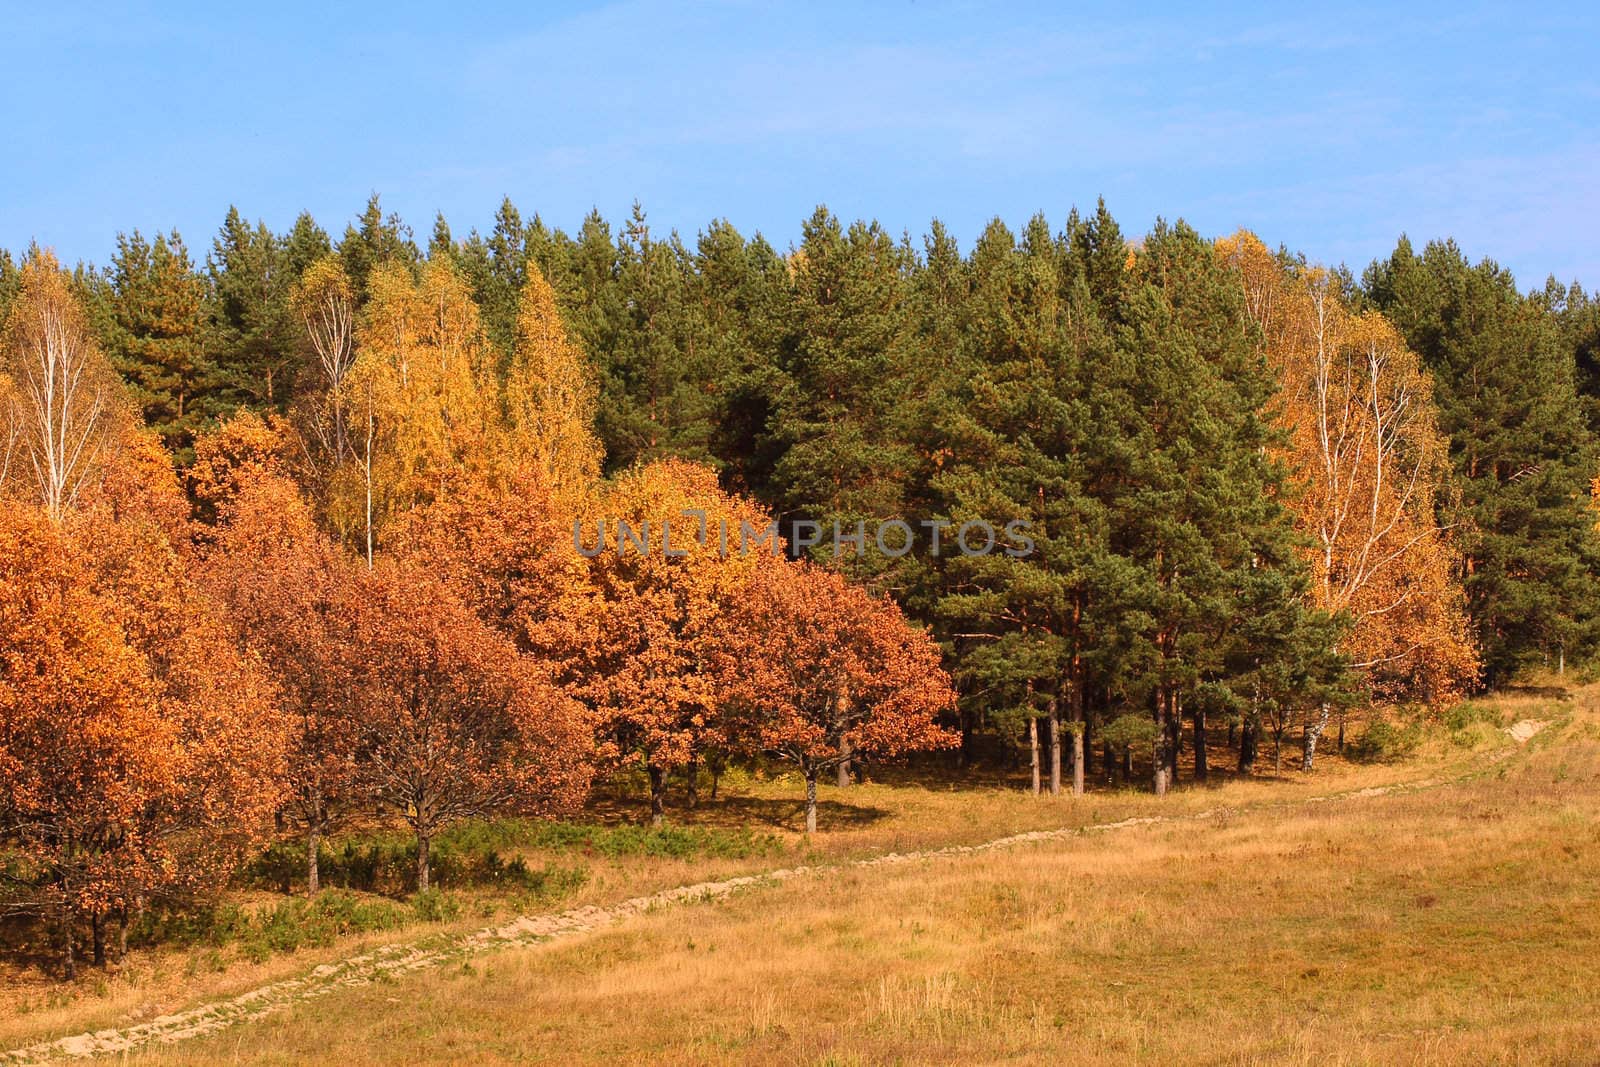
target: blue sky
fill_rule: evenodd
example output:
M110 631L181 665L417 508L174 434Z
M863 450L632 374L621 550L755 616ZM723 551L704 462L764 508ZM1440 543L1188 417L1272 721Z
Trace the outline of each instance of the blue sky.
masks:
M617 222L638 198L656 226L692 234L717 215L786 246L816 203L917 234L937 215L966 243L995 214L1017 224L1042 209L1058 226L1070 207L1104 197L1127 231L1143 232L1157 215L1185 218L1208 235L1248 226L1317 260L1362 266L1406 231L1416 240L1454 234L1470 255L1498 258L1528 287L1552 273L1600 287L1600 5L1543 4L1529 14L1451 4L1430 12L1292 4L1203 11L1204 5L1004 6L971 3L791 4L482 5L465 14L447 5L281 4L259 13L207 2L94 8L49 4L9 11L0 51L0 245L18 248L35 238L69 260L107 258L118 230L177 228L202 253L230 203L280 229L304 208L336 233L375 190L424 237L440 209L458 232L487 227L502 195L570 230L592 206Z

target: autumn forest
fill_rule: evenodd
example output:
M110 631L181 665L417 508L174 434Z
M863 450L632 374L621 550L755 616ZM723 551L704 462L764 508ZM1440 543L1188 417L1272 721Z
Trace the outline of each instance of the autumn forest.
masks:
M294 845L293 883L316 895L325 842L360 818L399 825L414 844L413 890L430 891L433 842L467 819L570 817L600 791L629 799L641 824L669 823L738 767L791 773L807 834L829 832L817 795L884 771L951 778L980 765L1022 769L1031 792L1077 794L1106 784L1164 794L1226 773L1308 773L1370 708L1434 709L1530 675L1584 675L1600 644L1600 543L1591 488L1600 473L1600 296L1553 279L1537 289L1446 241L1398 246L1358 274L1243 231L1217 240L1166 220L1125 230L1103 206L1012 228L997 220L964 248L936 221L920 238L817 210L786 249L717 220L694 237L655 231L641 208L616 225L593 213L571 234L502 204L491 233L455 234L440 216L424 239L373 199L340 233L304 214L282 234L231 209L213 237L192 247L178 234L122 234L109 264L65 266L44 248L0 256L0 919L52 944L65 974L116 954L142 914L213 900L270 847ZM574 526L676 524L690 514L714 529L779 527L779 551L727 552L714 536L678 540L679 551L577 551ZM1024 523L1030 552L891 552L871 536L806 544L795 530L852 531L896 520L919 530Z

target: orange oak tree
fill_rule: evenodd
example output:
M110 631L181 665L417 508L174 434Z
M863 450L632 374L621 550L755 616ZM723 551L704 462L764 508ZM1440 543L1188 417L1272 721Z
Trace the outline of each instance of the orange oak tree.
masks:
M436 573L480 618L511 638L521 651L549 664L558 683L576 694L583 684L581 651L595 646L604 607L588 561L573 549L573 524L577 513L556 498L537 470L526 468L494 478L464 479L452 492L404 516L392 539L398 556Z
M318 528L296 484L272 471L257 471L244 477L218 476L233 487L219 508L219 523L201 569L205 584L225 606L229 621L275 685L288 724L284 810L306 833L308 892L319 891L318 849L325 833L357 797L355 687L349 650L353 637L352 592L357 566Z
M171 861L156 842L146 839L144 813L180 789L178 725L158 714L155 687L143 656L127 641L107 604L95 594L88 560L61 528L38 509L0 501L0 844L17 858L0 887L0 910L41 916L57 925L67 977L75 976L78 928L124 907L163 875Z
M38 854L40 826L58 851L41 861L44 880L31 882L62 919L69 972L77 926L88 922L96 962L104 962L108 916L127 920L153 898L185 899L218 889L267 831L277 803L285 739L270 686L249 658L240 654L218 608L192 581L186 508L169 456L152 434L118 421L106 424L93 469L61 503L62 511L8 504L8 538L0 549L26 580L27 568L44 559L54 569L55 624L69 628L54 635L67 643L40 679L80 706L54 723L58 757L43 759L37 746L41 694L12 685L3 726L13 755L31 746L32 760L23 772L53 797L54 812L35 810L20 832L24 853ZM102 658L107 680L123 689L121 701L97 708L95 694L59 671L95 672ZM30 620L23 619L0 640L23 642ZM104 761L92 777L71 762L79 758ZM7 667L0 671L10 682L31 682ZM24 608L30 597L14 589Z
M567 664L578 695L596 711L602 754L618 764L636 763L647 775L653 821L663 818L663 783L669 771L684 770L695 776L702 757L749 747L750 733L733 698L737 664L722 655L746 623L752 576L778 565L775 539L760 545L740 545L766 532L770 521L749 503L722 492L711 469L683 461L665 460L638 467L609 482L594 505L595 520L581 520L570 536L581 537L601 612L585 635L592 641L556 657Z
M287 743L287 722L280 710L276 692L254 658L242 653L219 605L195 582L184 514L186 506L168 455L151 433L141 432L108 461L106 474L67 525L88 557L93 587L133 648L143 657L161 721L175 729L175 787L160 803L146 806L140 814L140 837L181 859L141 894L145 898L167 895L183 898L220 888L237 865L267 836L280 802ZM103 958L103 945L96 927L96 957Z
M589 740L581 714L572 701L546 680L535 661L519 654L511 641L479 620L428 571L385 560L358 580L350 652L361 739L359 774L368 793L403 817L417 837L417 889L427 891L430 883L430 842L441 829L466 817L513 813L538 814L568 812L581 802L590 780Z
M198 526L190 532L197 541L206 542L210 535L207 527L213 527L232 504L240 490L266 475L294 478L298 459L303 457L304 449L287 420L277 415L261 416L247 409L241 409L212 429L197 436L194 445L195 458L183 475Z
M912 625L892 602L875 597L831 570L805 562L787 563L760 571L735 639L720 653L738 682L739 699L755 713L760 748L799 766L806 783L805 818L807 833L816 831L816 785L821 774L847 760L897 757L910 752L958 746L960 735L939 725L937 717L955 707L955 691L940 663L940 650L928 634Z

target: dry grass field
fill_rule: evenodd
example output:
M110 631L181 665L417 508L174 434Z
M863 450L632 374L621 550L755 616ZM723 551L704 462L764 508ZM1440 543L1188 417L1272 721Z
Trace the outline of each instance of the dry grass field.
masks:
M335 990L259 1019L178 1044L141 1046L116 1058L132 1064L501 1062L824 1063L1032 1062L1331 1063L1600 1063L1600 988L1591 977L1600 949L1600 688L1565 701L1529 696L1495 701L1496 723L1433 739L1405 763L1358 764L1332 759L1315 775L1190 787L1163 800L1115 789L1080 798L1031 798L1009 787L924 788L885 782L830 793L821 834L809 845L792 832L791 782L746 782L693 820L752 823L777 841L767 852L736 858L624 858L596 865L587 883L550 911L684 883L807 863L819 871L704 901L664 907L582 936L468 956L403 977ZM120 975L65 991L18 980L0 1025L0 1049L131 1023L292 976L375 943L418 936L407 929L253 963L172 952L133 959ZM1153 814L1162 821L984 852L864 868L844 860L990 839L1022 830L1092 825ZM505 905L481 901L444 931L479 926ZM1549 723L1524 744L1500 728L1522 719Z

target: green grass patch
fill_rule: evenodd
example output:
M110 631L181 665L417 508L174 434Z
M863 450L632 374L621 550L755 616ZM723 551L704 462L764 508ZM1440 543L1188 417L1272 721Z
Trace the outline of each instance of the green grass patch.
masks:
M564 852L576 851L609 857L634 856L738 859L779 855L785 846L776 835L756 833L747 828L733 829L671 825L656 827L543 821L520 819L462 822L442 835L440 841L460 850L489 852L524 849Z
M237 947L245 957L257 961L302 948L327 946L349 935L395 929L421 922L444 922L457 917L461 904L438 889L414 896L408 903L374 898L330 888L313 899L289 898L270 908L251 911L233 903L204 908L165 908L146 910L129 934L133 944L163 943L182 946Z
M551 865L531 866L522 856L504 855L501 849L469 836L459 840L443 834L430 850L430 878L433 886L452 889L495 887L554 898L562 896L586 882L588 871ZM416 841L382 837L373 839L347 841L319 848L319 877L325 886L405 898L417 890L417 848ZM286 841L273 844L245 868L240 880L249 887L289 892L295 885L305 885L308 847L304 841Z

